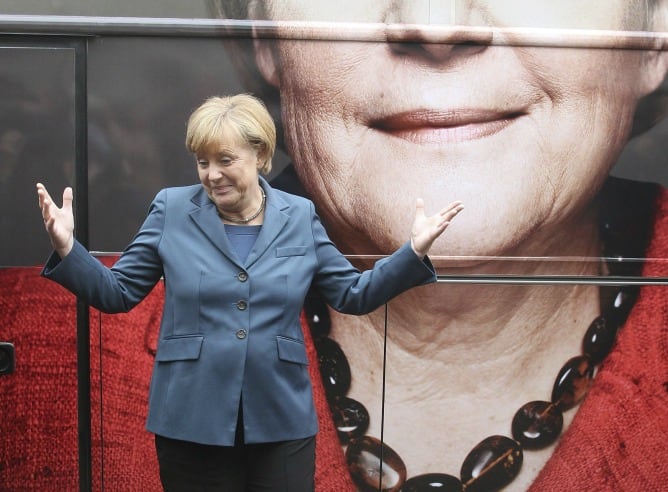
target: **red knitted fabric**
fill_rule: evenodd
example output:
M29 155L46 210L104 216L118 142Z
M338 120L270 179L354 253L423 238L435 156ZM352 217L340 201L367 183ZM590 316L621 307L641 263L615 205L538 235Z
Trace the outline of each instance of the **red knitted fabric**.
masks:
M161 491L153 435L144 429L148 405L148 392L164 297L164 286L159 282L148 297L129 313L108 315L92 309L90 317L91 337L91 395L93 439L93 469L100 474L95 476L94 483L103 485L103 490L114 491ZM112 258L104 262L111 265Z
M347 467L333 422L332 416L327 402L323 383L320 374L316 350L305 318L302 314L302 324L309 361L309 370L311 377L315 404L318 415L319 427L319 432L316 438L316 492L352 492L356 489L349 475Z
M78 468L76 344L76 302L74 296L53 282L40 277L38 268L0 270L0 339L14 343L17 361L15 373L0 377L0 491L79 491ZM160 491L152 434L144 430L149 380L153 359L146 347L145 338L158 330L163 295L162 286L158 286L138 308L127 314L105 315L91 309L91 386L93 477L94 490L132 491Z
M39 268L0 270L0 340L14 343L16 353L16 366L14 374L0 376L0 490L6 491L43 490L78 491L77 453L76 362L75 300L72 295L52 282L39 277Z
M615 348L602 364L594 384L568 430L562 437L557 449L531 488L531 492L598 491L640 492L668 490L668 286L649 286L641 288L641 294L627 322L618 335ZM658 259L648 262L644 270L644 277L668 276L668 267L663 259L668 258L668 194L664 191L659 206L654 236L645 257Z

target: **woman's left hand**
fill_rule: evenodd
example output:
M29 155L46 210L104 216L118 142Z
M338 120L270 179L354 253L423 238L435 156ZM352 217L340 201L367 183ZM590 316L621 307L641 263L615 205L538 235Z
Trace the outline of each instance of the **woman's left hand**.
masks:
M427 254L433 243L445 230L453 219L464 207L460 201L454 201L434 215L427 217L424 210L424 201L419 197L416 202L416 211L411 233L411 244L412 248L418 257L422 258Z

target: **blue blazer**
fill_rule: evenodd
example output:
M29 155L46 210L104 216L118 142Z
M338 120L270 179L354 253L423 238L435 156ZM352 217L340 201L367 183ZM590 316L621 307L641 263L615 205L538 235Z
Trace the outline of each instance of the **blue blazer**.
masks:
M165 298L157 351L150 388L147 430L167 437L212 445L233 445L239 405L241 398L246 443L270 442L310 437L318 431L300 317L303 301L312 284L329 304L339 312L358 314L370 312L408 288L435 281L435 272L428 259L421 261L407 243L392 255L376 262L374 268L362 273L352 266L329 239L310 201L272 188L260 178L267 197L264 224L245 263L236 258L214 205L201 185L163 189L156 195L144 224L113 267L107 269L78 242L63 260L53 253L41 274L63 285L86 302L105 313L126 312L142 300L164 276Z

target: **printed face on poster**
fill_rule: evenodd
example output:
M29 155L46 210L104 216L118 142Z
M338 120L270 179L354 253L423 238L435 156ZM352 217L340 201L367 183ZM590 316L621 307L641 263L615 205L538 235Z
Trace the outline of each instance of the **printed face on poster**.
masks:
M251 3L217 2L221 15L259 20L252 52L234 58L250 90L270 100L282 125L285 147L300 184L315 203L336 243L349 255L381 255L391 252L408 238L416 196L423 198L432 211L458 198L467 208L432 250L432 257L460 257L446 263L461 273L496 273L532 274L535 263L488 263L488 258L531 258L540 257L587 258L601 256L597 227L605 215L600 203L601 191L633 137L657 143L662 134L651 133L666 114L666 84L665 19L663 2L615 2L605 9L568 2L556 5L551 2L344 2L345 6L323 2L288 1ZM659 152L644 156L644 180L661 181L666 155ZM545 273L581 274L578 267L562 262ZM606 205L633 199L618 191L604 201Z

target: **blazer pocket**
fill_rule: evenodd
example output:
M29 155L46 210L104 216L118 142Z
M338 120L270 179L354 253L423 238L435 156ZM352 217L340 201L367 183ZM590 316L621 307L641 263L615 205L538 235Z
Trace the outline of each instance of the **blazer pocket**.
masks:
M277 342L278 354L279 359L284 361L301 364L308 365L308 360L304 343L302 341L282 336L277 336L276 338Z
M200 334L195 336L187 336L170 338L164 339L159 342L156 358L157 361L162 362L188 360L195 360L199 358L204 337Z
M306 246L292 246L288 247L276 247L276 257L300 256L304 256L306 253Z

